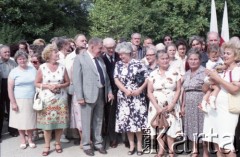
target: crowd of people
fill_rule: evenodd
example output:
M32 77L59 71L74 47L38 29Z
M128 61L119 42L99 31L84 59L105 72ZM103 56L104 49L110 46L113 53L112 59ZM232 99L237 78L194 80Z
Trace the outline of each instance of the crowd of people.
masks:
M197 157L200 152L198 148L202 144L202 155L206 157L210 155L209 149L212 144L218 156L236 157L236 147L239 143L238 135L236 129L239 129L239 114L230 113L228 109L229 101L229 93L234 95L240 92L240 41L237 36L222 44L217 32L209 32L206 37L206 42L201 36L192 36L189 40L179 39L174 42L170 35L164 36L163 43L154 44L153 39L149 38L142 39L140 33L133 33L129 42L122 38L117 41L112 38L92 38L88 41L83 34L77 34L73 40L65 37L54 37L48 45L43 39L36 39L31 45L25 41L20 41L16 50L4 44L0 45L0 74L1 78L0 117L0 132L2 132L4 118L9 122L9 134L14 137L20 135L20 149L33 148L37 147L35 141L39 138L39 134L42 130L45 143L43 148L42 157L50 154L50 143L54 135L55 139L54 150L58 153L63 153L62 142L69 142L70 138L75 138L74 143L80 145L86 155L94 157L94 150L102 154L108 154L103 141L103 136L109 136L110 147L117 148L120 134L129 150L126 154L131 155L135 153L140 156L144 154L144 141L143 131L147 130L152 142L157 142L158 153L154 157L162 157L166 152L171 157L175 156L174 142L180 140L192 142L192 156ZM158 115L162 115L168 123L168 128L152 127L152 121ZM43 108L40 112L33 109L35 92L39 92L39 96L43 103Z

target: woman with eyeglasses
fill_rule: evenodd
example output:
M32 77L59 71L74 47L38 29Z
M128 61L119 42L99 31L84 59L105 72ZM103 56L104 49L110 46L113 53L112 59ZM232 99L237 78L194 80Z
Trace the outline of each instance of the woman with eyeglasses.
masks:
M173 41L173 40L171 35L165 35L163 38L164 45L166 46L174 42Z
M40 53L34 53L32 56L30 61L33 66L38 70L40 66L40 65L44 63L44 60L42 58Z

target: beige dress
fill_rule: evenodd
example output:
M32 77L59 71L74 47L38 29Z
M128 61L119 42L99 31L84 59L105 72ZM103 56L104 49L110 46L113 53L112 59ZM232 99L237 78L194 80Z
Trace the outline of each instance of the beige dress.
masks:
M156 69L150 74L149 79L153 84L153 94L157 101L159 106L162 108L163 107L167 104L171 104L175 94L176 84L177 86L177 81L181 78L179 73L169 69L170 70L166 71L164 76L161 76L160 73L159 69ZM178 102L177 102L172 112L167 114L167 121L169 122L170 126L169 130L167 130L166 134L171 137L174 138L180 134L178 133L182 133L182 121L180 117L180 106ZM151 132L150 134L152 135L156 135L156 129L152 128L150 124L152 119L156 113L156 110L154 106L150 101L148 113L148 126ZM163 131L165 130L161 130L159 131Z

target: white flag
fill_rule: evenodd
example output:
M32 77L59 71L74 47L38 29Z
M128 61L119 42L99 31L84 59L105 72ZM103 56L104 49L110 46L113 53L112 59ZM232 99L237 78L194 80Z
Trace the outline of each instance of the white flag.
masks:
M228 17L227 4L226 0L225 3L223 17L222 23L221 38L221 43L229 41L229 30Z
M212 0L211 5L211 12L210 27L210 32L217 32L218 34L218 31L217 18L216 13L215 0Z

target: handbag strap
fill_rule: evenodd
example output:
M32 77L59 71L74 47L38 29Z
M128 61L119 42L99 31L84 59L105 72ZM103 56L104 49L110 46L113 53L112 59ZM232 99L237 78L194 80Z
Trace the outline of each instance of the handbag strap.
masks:
M229 72L230 82L232 82L232 71Z
M40 87L40 91L42 91L42 88L43 84L41 83Z

